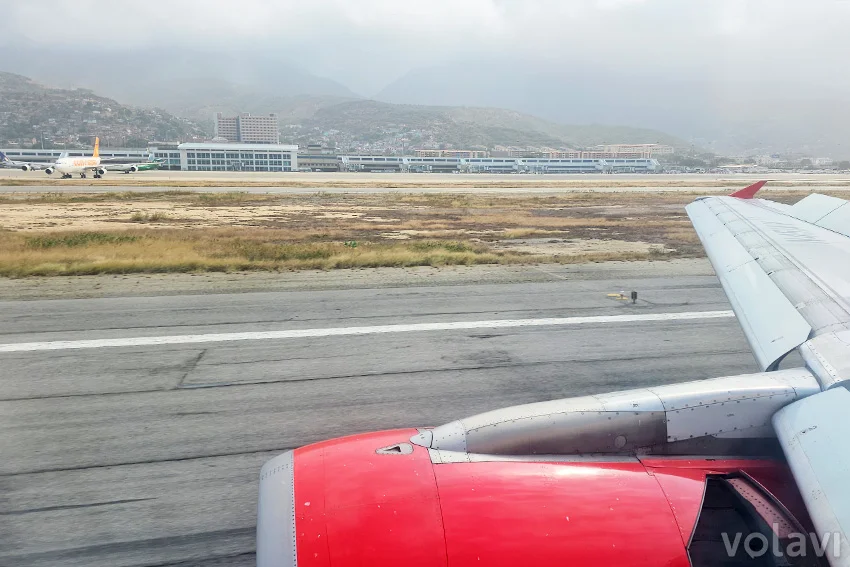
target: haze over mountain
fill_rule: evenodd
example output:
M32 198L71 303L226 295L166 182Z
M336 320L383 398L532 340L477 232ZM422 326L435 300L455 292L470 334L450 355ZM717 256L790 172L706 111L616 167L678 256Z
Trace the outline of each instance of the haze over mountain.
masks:
M176 104L191 98L205 100L224 99L242 96L289 96L307 94L353 98L357 96L345 86L333 80L317 76L301 68L282 55L258 51L200 51L189 48L176 49L163 47L105 50L94 47L60 48L34 45L31 41L14 44L14 56L0 63L5 71L16 73L44 83L66 88L84 87L131 104L161 106L166 107L173 99ZM94 62L89 65L62 65L57 63L64 60Z
M537 115L559 123L594 123L658 129L692 141L697 145L723 153L734 152L762 153L785 152L805 152L815 155L850 155L850 147L845 134L850 124L849 95L838 90L813 92L807 85L784 80L722 82L673 76L607 74L591 68L577 68L569 73L514 65L510 75L498 72L499 65L451 65L414 70L386 87L375 98L394 103L439 105L454 104L503 107Z
M404 138L408 140L407 147L430 147L441 142L447 142L457 148L505 146L562 147L581 148L621 140L631 143L659 143L671 145L681 150L689 145L683 140L655 130L609 125L566 125L554 123L534 116L500 108L412 105L394 104L370 100L353 100L318 108L314 115L300 122L302 143L317 139L323 131L340 130L356 139L378 143L391 144L394 139Z
M773 0L472 0L462 3L444 0L415 3L331 0L293 4L244 0L237 5L227 0L148 1L143 5L113 3L106 9L89 2L90 10L59 0L11 3L0 18L0 46L7 55L2 67L62 87L82 85L123 102L154 105L200 119L215 110L258 112L268 108L299 117L332 103L364 96L395 103L502 107L569 124L612 124L661 130L720 152L764 153L797 151L840 158L850 157L843 138L850 125L850 76L842 72L850 45L850 2Z
M320 95L298 95L290 97L259 96L219 81L186 80L173 84L178 88L162 93L169 96L181 120L161 109L145 110L126 106L86 89L61 89L46 87L20 75L0 72L0 141L26 145L45 134L50 142L72 143L100 134L107 146L129 140L138 146L153 140L184 140L210 136L209 119L213 110L227 111L227 104L233 104L238 111L251 110L257 113L276 112L280 114L284 141L305 145L319 141L337 145L345 151L401 151L417 147L447 144L453 147L489 147L500 145L564 147L583 147L615 140L631 142L658 142L684 148L688 143L657 131L613 126L565 126L513 111L494 108L406 105ZM191 95L181 103L179 96L182 92Z

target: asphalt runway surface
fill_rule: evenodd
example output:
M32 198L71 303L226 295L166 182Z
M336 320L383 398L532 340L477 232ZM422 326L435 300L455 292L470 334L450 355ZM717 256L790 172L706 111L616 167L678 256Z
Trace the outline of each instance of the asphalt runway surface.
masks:
M253 193L293 194L322 192L331 193L457 193L471 190L489 193L558 193L589 190L608 192L683 191L730 192L762 179L796 185L814 191L850 189L850 174L807 174L789 173L764 175L738 174L717 175L697 174L654 175L650 174L549 174L543 175L467 174L353 173L348 172L320 173L291 172L287 173L150 171L129 175L110 173L102 181L110 184L87 185L75 183L16 186L0 186L0 194L67 191L78 193L100 193L121 190L147 192L180 189L179 183L209 182L216 185L211 187L184 187L188 190L203 192L222 192L233 191ZM9 179L36 180L49 178L43 171L24 172L16 169L0 169L0 180ZM128 182L136 183L146 179L154 183L168 182L167 186L123 185ZM268 186L239 186L243 182L260 183L264 181L275 184ZM546 186L553 182L565 182L560 186ZM310 187L298 186L310 182ZM328 183L328 187L314 185ZM794 188L774 186L778 189ZM481 184L478 188L469 184Z
M254 565L257 476L263 462L284 450L331 437L378 429L434 425L498 407L557 398L758 371L717 279L712 275L662 275L607 279L569 278L553 273L549 281L332 289L219 294L18 301L0 301L0 566ZM638 304L608 298L607 293L638 289ZM519 321L503 328L491 321Z

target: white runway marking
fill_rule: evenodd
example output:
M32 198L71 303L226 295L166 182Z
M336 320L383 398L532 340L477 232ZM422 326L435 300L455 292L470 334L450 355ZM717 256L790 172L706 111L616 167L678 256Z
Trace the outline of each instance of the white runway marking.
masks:
M588 324L690 320L734 317L733 311L709 311L705 312L689 312L580 317L473 321L386 325L376 326L348 327L230 333L224 333L124 338L0 344L0 353L71 349L84 349L220 342L284 339L408 332L484 329L543 326L564 326Z

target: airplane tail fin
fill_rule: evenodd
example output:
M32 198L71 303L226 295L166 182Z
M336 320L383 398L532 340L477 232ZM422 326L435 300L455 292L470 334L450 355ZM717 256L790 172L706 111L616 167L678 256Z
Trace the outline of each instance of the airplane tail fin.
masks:
M732 197L736 197L742 199L753 199L755 195L768 181L758 181L758 182L739 190L735 192L730 195Z
M0 152L0 162L4 162L9 161L8 157L1 151Z
M98 156L99 158L99 137L96 137L95 140L93 152L93 157L97 158Z

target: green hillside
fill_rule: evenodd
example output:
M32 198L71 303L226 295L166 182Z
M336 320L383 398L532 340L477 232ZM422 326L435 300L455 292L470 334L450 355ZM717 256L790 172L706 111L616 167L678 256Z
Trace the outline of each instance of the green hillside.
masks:
M187 140L202 139L209 133L192 121L176 117L162 110L124 106L114 100L98 96L90 91L82 89L69 90L46 87L19 75L0 72L0 146L17 145L26 146L43 137L49 145L66 146L90 145L93 136L99 136L105 146L142 145L154 140Z

